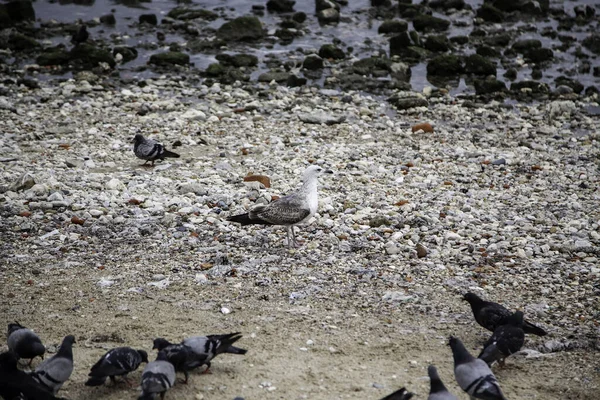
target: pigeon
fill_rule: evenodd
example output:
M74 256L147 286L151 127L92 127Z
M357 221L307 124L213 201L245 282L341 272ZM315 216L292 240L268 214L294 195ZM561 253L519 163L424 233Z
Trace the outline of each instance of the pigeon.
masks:
M464 295L463 299L467 301L471 306L476 322L487 330L494 332L496 328L504 324L506 319L512 314L510 311L503 306L497 303L483 300L473 293L468 292ZM544 336L548 333L541 328L540 328L524 320L523 325L523 329L526 334L533 334L539 336Z
M116 383L115 376L124 376L125 381L127 378L127 374L137 369L142 362L148 363L148 356L146 351L142 350L136 350L129 347L119 347L110 350L102 356L98 362L93 365L89 374L90 377L85 384L87 386L99 386L105 383L107 376L114 383Z
M427 400L458 400L456 396L449 392L441 380L438 374L436 367L432 365L429 365L428 370L428 374L430 378L430 390L429 395Z
M412 398L414 394L410 392L408 392L406 388L402 387L402 388L383 398L380 400L408 400Z
M474 357L468 352L460 340L451 336L449 340L449 344L453 352L454 364L454 372L456 380L460 387L472 398L488 400L506 400L501 390L496 378L485 361Z
M18 357L14 352L9 351L0 354L0 398L7 399L56 400L60 399L52 394L49 390L41 385L28 374L18 369L17 366Z
M243 337L240 332L221 335L195 336L184 339L182 343L190 348L192 351L196 360L202 364L199 365L207 365L207 368L205 372L210 368L211 360L218 355L224 353L237 354L241 355L246 354L247 350L236 347L231 345Z
M183 372L185 377L186 378L181 382L187 384L189 375L188 372L193 369L199 367L203 364L194 353L191 348L183 344L174 344L163 338L156 338L153 343L153 349L157 349L159 351L165 352L168 361L174 366L176 371Z
M79 29L76 33L73 34L71 42L76 45L87 41L89 37L89 34L87 30L87 26L85 25L81 25Z
M73 335L67 335L63 340L57 353L52 357L46 360L39 365L32 374L33 378L42 385L48 388L55 395L69 378L73 370L73 357L72 346L75 342L75 339Z
M142 374L142 379L141 383L142 393L138 398L138 400L153 400L156 394L160 394L162 400L166 392L169 389L175 384L175 368L167 359L167 354L163 351L159 351L156 360L147 364Z
M303 183L299 190L289 195L280 198L268 204L255 206L248 213L231 216L227 218L228 221L240 223L242 226L251 224L274 225L281 225L286 227L287 233L288 247L297 247L297 245L293 226L305 223L316 213L318 206L318 177L323 173L334 173L330 170L326 170L316 165L312 165L305 170L303 176Z
M525 337L525 333L523 329L523 312L517 311L506 319L505 324L498 327L486 342L482 351L478 357L490 365L495 361L499 361L500 365L503 366L505 358L520 350L524 343Z
M43 356L46 350L39 337L31 330L21 325L17 322L8 324L8 333L7 335L8 349L14 353L19 358L30 359L29 366L35 357L40 356L43 360Z
M133 151L138 158L145 160L144 166L148 161L152 161L152 167L156 159L164 160L164 158L179 158L180 155L165 149L163 145L152 139L146 139L142 134L136 134L133 140L134 144Z

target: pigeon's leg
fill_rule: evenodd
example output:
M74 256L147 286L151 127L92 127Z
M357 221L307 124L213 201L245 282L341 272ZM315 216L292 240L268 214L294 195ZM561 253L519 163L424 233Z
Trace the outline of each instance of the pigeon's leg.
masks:
M33 358L31 358L28 364L28 367L31 368L33 360Z
M209 361L208 363L204 364L208 367L200 374L211 374L213 373L209 371L211 364Z
M188 382L189 374L187 370L185 371L183 371L185 378L186 379L180 379L180 382L183 384L187 384Z
M109 376L110 382L111 380L112 385L116 385L117 384L117 380L116 380L115 376ZM125 378L124 379L125 381Z
M160 393L160 396L161 400L165 400L164 399L166 392L167 391L164 391Z

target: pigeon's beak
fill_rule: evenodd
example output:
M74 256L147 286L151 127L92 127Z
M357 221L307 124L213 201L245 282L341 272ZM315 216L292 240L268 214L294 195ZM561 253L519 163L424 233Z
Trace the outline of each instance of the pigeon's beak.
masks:
M157 349L157 346L155 345L153 345L152 350Z

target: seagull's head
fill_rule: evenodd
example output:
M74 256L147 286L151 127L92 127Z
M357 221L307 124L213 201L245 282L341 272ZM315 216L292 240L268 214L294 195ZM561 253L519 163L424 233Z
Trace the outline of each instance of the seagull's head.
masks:
M142 142L144 139L143 135L139 134L136 134L133 139L132 142L137 144L138 143Z
M303 180L305 181L317 178L319 176L326 173L331 174L333 174L333 171L322 167L317 165L310 165L305 171L303 175Z
M148 357L148 355L146 351L144 350L137 350L138 354L141 356L142 362L148 363L149 362Z

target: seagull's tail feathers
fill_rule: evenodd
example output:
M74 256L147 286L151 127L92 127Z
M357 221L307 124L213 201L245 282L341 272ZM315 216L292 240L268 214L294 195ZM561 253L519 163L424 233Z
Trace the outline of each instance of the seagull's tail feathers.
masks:
M251 218L249 213L244 213L246 214L241 214L228 217L227 220L231 222L236 222L241 224L242 225L258 224L267 225L271 225L271 223L262 219L259 218L255 215Z
M106 377L100 377L92 376L85 382L85 386L100 386L104 384L106 380Z
M533 334L539 336L543 336L547 335L547 332L541 328L534 325L529 322L525 321L524 320L523 328L524 332L528 334Z
M162 157L169 158L178 158L181 156L178 154L165 149L163 149Z

